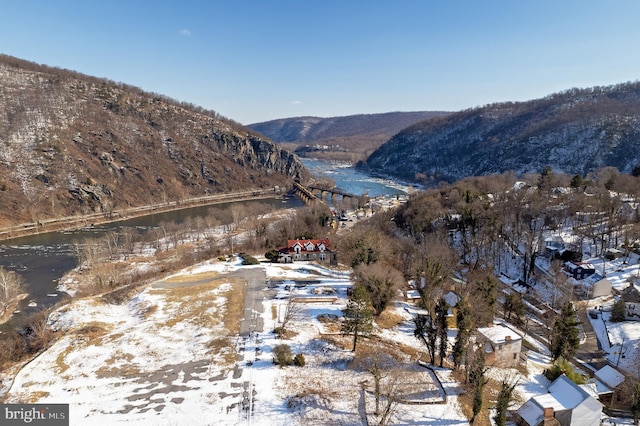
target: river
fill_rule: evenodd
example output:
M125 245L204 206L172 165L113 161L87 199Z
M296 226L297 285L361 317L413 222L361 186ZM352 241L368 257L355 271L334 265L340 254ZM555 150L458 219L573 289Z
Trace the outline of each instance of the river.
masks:
M367 174L357 170L351 165L344 163L336 163L313 159L302 158L301 161L310 172L317 176L326 177L335 181L336 187L340 188L351 194L358 195L366 194L372 198L380 196L388 196L390 197L407 193L407 185L391 180L375 178Z
M209 206L202 206L179 210L159 213L67 232L53 232L17 238L0 242L0 265L21 275L25 282L24 290L29 296L19 304L19 311L12 320L0 326L0 332L22 325L25 318L30 314L52 305L67 296L56 289L59 279L68 271L77 266L76 245L82 243L88 238L98 238L110 231L117 231L124 227L134 227L143 231L157 226L162 222L182 222L190 217L207 216L211 208L226 209L233 203L225 203ZM335 181L336 186L356 195L367 194L371 197L382 196L394 196L405 193L396 182L373 178L346 165L311 159L303 159L303 162L312 174L329 177ZM262 199L258 202L273 204L275 208L299 207L302 203L296 199L290 199L285 202L281 199Z
M64 232L58 231L16 238L0 242L0 266L20 274L24 280L24 291L29 296L21 301L18 307L18 311L9 322L0 325L0 332L24 325L24 319L30 314L52 305L67 297L65 293L57 291L58 280L68 271L77 266L76 247L87 239L102 237L108 232L130 227L142 232L158 226L162 222L172 222L181 223L191 217L204 217L216 210L221 211L229 208L232 203L223 203L207 206L201 206L152 214L125 220L97 225L93 227ZM280 199L258 199L254 201L237 201L241 203L258 202L264 204L271 204L275 209L300 207L303 203L295 198L286 200ZM219 217L230 217L221 213Z

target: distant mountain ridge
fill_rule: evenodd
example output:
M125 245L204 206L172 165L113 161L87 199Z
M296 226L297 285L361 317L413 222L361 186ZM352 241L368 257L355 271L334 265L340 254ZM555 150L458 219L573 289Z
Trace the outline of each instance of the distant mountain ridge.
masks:
M108 213L113 210L215 194L286 185L306 172L298 157L244 127L213 112L126 85L84 75L71 71L43 66L0 54L0 206L0 226L84 213Z
M371 152L399 131L424 119L445 114L447 112L427 111L419 112L393 112L374 114L364 114L326 118L314 117L300 117L286 118L251 124L247 126L278 143L291 143L299 146L297 152L303 155L310 150L304 149L305 145L333 146L335 151L359 153Z
M572 89L540 99L517 103L511 102L499 103L425 120L401 131L371 154L361 166L371 171L408 180L429 182L454 181L464 177L513 171L517 173L540 172L548 165L560 172L585 175L598 168L609 166L618 168L621 172L628 173L640 163L640 82L631 82L612 86L583 89Z
M300 117L286 118L251 124L247 126L277 142L302 142L309 143L334 138L367 135L375 136L383 134L391 136L401 130L422 120L442 114L443 112L424 111L420 112L393 112L373 114L362 114L327 118L315 117Z

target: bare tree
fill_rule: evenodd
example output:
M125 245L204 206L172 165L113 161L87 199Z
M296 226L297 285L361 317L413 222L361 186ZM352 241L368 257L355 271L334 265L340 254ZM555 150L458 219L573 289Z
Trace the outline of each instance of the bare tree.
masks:
M550 301L552 308L556 309L564 304L564 303L575 300L575 294L572 286L566 274L562 272L562 264L559 262L552 262L550 268L550 273L551 277L550 281L551 289L551 299Z
M398 361L393 355L378 348L368 347L355 357L354 362L354 367L359 370L365 371L371 374L373 381L373 392L375 399L375 406L374 415L380 415L380 405L382 393L382 382L389 374L392 369L397 366Z
M232 222L234 229L237 229L240 222L246 215L246 209L244 205L240 203L235 203L230 206L230 210L232 218Z
M105 260L105 243L99 239L95 238L85 238L83 242L75 245L76 256L77 256L80 264L85 264L87 267Z
M123 248L125 259L128 255L132 255L134 253L136 237L136 233L133 228L127 227L120 230L122 245L122 250Z
M23 286L24 282L21 276L16 273L17 272L7 270L0 266L0 305L2 308L2 313L4 313L12 299L16 297L20 292Z
M103 240L109 253L110 258L115 258L118 252L120 244L120 238L121 234L114 231L109 231L103 238Z
M374 385L377 385L377 389L374 389L374 395L377 395L375 411L367 416L369 424L374 424L378 426L385 426L391 424L393 416L397 411L398 406L402 400L403 395L409 395L424 389L425 383L416 380L416 373L405 365L398 365L396 361L394 366L385 368L381 363L377 368L368 370L371 374L379 378L374 380Z
M288 299L286 304L277 306L283 307L283 312L279 313L280 326L276 327L275 331L278 337L283 337L286 333L287 328L292 321L298 318L303 309L303 307L300 303L296 302L294 296L290 295Z

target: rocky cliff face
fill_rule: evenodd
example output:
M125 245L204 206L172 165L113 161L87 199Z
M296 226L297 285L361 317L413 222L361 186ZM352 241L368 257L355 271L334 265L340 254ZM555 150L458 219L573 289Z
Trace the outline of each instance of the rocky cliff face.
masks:
M86 76L69 71L45 67L0 55L0 206L0 226L20 222L90 212L97 212L168 201L176 201L196 196L285 185L305 172L296 156L243 127L212 112L128 86Z
M598 168L612 166L627 174L640 162L640 84L636 82L607 87L584 89L573 89L541 99L519 103L500 103L423 121L397 134L369 157L364 166L373 171L406 179L436 182L442 180L453 181L464 177L514 171L519 174L529 172L541 172L547 165L560 172L585 175Z

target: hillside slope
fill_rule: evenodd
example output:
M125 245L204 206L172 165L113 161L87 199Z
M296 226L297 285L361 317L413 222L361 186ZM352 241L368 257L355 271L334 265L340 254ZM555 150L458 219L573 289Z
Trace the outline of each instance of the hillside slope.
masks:
M447 113L423 111L424 112L395 112L375 114L364 114L329 118L311 117L298 117L281 119L247 125L252 129L279 143L290 143L297 147L296 151L300 156L319 157L341 157L335 159L343 159L355 161L362 159L399 131L422 120Z
M125 85L86 76L70 71L46 67L6 56L0 56L0 211L0 226L55 217L113 210L168 201L177 201L196 196L285 185L305 171L296 156L245 128L212 112Z
M540 172L549 164L554 170L570 174L586 174L600 167L611 166L627 173L640 163L640 83L636 82L607 87L598 87L587 89L573 89L540 99L518 103L499 103L426 120L402 131L373 153L363 165L371 171L410 180L433 182L442 180L453 181L467 176L482 175L512 171L517 173Z

